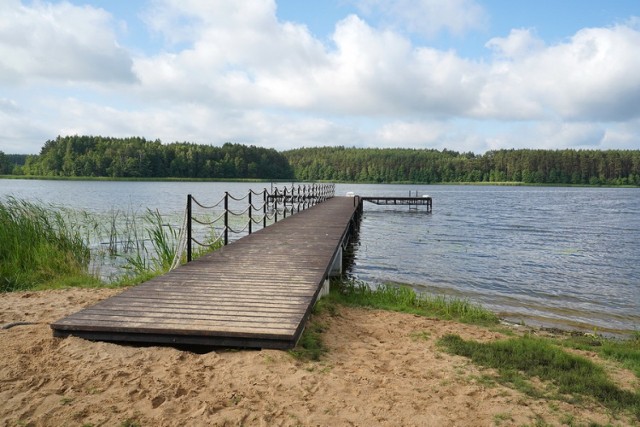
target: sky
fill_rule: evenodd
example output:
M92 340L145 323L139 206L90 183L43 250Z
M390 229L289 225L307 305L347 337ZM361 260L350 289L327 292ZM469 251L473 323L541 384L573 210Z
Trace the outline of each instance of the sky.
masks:
M45 141L64 135L139 136L168 143L180 141L217 145L232 142L283 150L315 146L446 149L480 154L490 150L518 148L564 149L640 149L640 0L629 0L85 0L0 0L0 150L8 154L38 154Z

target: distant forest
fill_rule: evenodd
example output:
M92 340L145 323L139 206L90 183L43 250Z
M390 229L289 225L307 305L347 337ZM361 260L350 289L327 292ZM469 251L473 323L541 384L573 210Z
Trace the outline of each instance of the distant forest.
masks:
M300 180L325 180L367 182L413 182L428 183L451 182L513 182L559 184L620 185L640 185L640 150L532 150L526 149L489 151L482 155L445 150L405 149L361 149L337 147L305 148L284 152L295 172L296 178Z
M228 143L220 147L187 143L162 144L159 140L149 141L143 138L115 138L95 136L68 136L46 141L39 155L27 156L23 164L12 166L10 173L16 174L40 176L138 178L230 178L291 179L294 175L286 158L276 150ZM0 166L3 161L0 153Z
M6 155L0 152L0 174L44 176L150 178L249 178L279 180L363 182L389 183L394 182L432 183L449 182L519 182L541 184L640 185L640 150L495 150L479 155L448 150L422 149L380 149L335 147L303 148L281 152L254 146L226 143L220 147L187 143L162 144L159 140L149 141L142 138L116 138L89 136L68 136L46 141L39 155Z

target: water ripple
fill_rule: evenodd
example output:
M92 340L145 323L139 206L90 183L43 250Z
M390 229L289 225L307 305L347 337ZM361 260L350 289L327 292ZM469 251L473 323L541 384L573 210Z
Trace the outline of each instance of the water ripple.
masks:
M640 189L462 187L450 186L431 186L424 192L434 196L433 214L366 205L360 233L360 245L357 251L357 262L351 273L357 277L374 282L394 281L412 284L417 290L449 293L468 297L510 318L527 319L536 323L598 329L604 331L631 331L640 329L640 226L636 218L640 218ZM360 194L373 195L399 191L402 186L363 186Z

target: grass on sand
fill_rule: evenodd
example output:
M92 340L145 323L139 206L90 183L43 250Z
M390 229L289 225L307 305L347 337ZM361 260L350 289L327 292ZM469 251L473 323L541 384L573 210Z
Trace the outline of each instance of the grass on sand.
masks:
M456 335L446 335L437 342L443 351L469 358L473 363L497 371L493 380L519 390L530 396L552 400L561 400L573 403L587 399L601 404L615 413L626 413L640 421L640 392L621 388L611 380L602 366L584 357L571 353L567 348L591 351L616 362L621 366L630 370L640 377L640 334L635 334L628 340L618 340L601 337L541 338L526 334L522 336L486 343L467 341ZM497 316L482 307L461 299L416 294L410 287L389 284L373 287L361 282L345 281L333 284L329 296L320 300L314 309L314 314L325 312L335 316L339 305L374 308L402 312L487 326L498 324ZM299 360L319 360L328 350L322 340L322 333L327 328L313 315L297 347L290 352ZM541 381L531 381L534 377Z

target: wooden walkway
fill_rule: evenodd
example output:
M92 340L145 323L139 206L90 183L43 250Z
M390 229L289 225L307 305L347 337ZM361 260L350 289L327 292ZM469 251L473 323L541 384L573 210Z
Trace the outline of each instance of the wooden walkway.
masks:
M72 335L94 340L139 342L144 343L290 349L297 343L309 314L329 273L334 260L338 256L358 210L354 197L335 197L304 211L298 213L159 277L150 280L51 324L55 336L62 337Z

